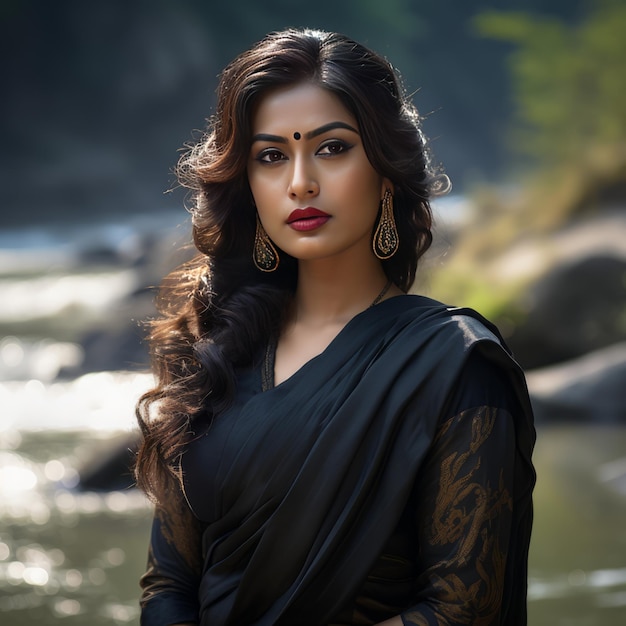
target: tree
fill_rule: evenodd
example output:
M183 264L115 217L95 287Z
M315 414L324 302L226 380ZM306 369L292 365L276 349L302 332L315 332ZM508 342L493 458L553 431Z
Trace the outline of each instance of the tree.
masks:
M558 19L521 13L485 12L476 17L475 24L481 35L514 44L516 48L509 59L517 110L518 126L513 136L517 147L539 165L551 169L575 168L580 171L588 170L601 175L608 175L607 167L622 178L626 161L626 12L626 5L619 0L597 0L584 20L572 26Z

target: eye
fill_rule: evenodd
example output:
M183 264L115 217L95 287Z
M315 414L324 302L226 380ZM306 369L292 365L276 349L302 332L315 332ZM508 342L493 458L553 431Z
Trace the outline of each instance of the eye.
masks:
M261 151L256 158L256 160L262 163L275 163L280 161L286 159L285 155L280 151L273 148L272 148Z
M354 146L342 140L333 139L328 141L321 146L318 150L317 154L321 156L331 156L340 154L347 151Z

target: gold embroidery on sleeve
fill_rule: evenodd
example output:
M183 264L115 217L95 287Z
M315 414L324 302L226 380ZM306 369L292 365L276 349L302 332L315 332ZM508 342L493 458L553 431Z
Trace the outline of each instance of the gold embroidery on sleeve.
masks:
M502 470L497 486L482 482L476 474L482 463L481 448L492 432L499 410L488 406L464 412L448 420L440 429L434 443L435 447L459 421L471 419L471 438L465 451L453 451L441 460L432 520L421 520L420 539L448 557L426 569L420 577L426 590L423 597L436 621L431 621L423 611L409 611L403 615L405 622L417 626L447 626L451 624L471 624L475 626L485 626L495 623L499 615L506 559L506 545L500 545L498 534L492 531L492 522L513 509L512 498L503 481Z

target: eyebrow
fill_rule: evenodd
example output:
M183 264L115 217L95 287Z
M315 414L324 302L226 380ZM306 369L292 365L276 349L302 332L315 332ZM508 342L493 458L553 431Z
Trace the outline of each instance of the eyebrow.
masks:
M311 139L325 133L339 128L348 130L358 134L358 130L345 122L335 121L324 125L308 132L303 135L307 139ZM259 133L252 138L252 142L263 141L285 144L288 142L287 138L281 136L263 133Z
M305 133L305 138L310 139L335 129L339 128L346 129L355 133L358 134L358 130L346 123L339 121L335 121L322 126L307 133Z

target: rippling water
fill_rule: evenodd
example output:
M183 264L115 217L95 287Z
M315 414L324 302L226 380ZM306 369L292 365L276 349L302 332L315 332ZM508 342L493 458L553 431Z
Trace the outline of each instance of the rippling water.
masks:
M531 626L621 626L626 623L626 426L559 425L540 428L535 458L539 479L535 493L535 520L530 556L529 613Z

